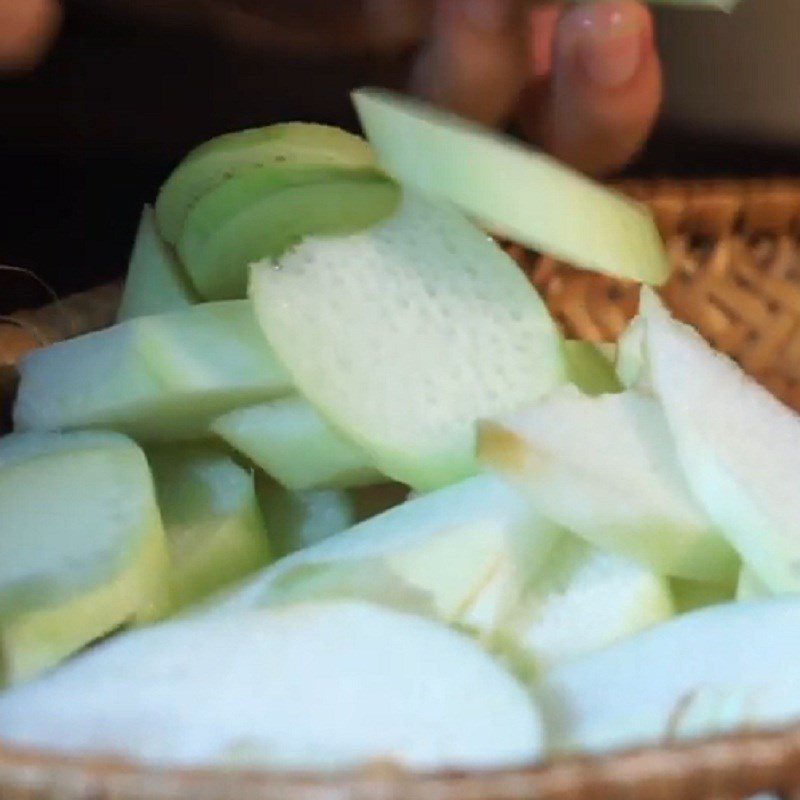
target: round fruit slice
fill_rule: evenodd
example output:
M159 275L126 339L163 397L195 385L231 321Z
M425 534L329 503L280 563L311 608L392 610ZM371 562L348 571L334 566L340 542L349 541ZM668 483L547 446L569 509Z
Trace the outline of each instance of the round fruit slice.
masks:
M654 284L664 283L669 273L669 266L660 236L651 215L643 208L589 180L548 157L451 115L384 90L360 89L352 95L365 132L382 166L400 182L430 195L448 199L496 233L584 268Z
M373 153L365 141L359 137L337 128L321 125L294 122L224 134L203 144L191 152L170 176L160 190L155 209L160 231L167 243L176 244L182 230L187 213L201 196L233 177L254 167L265 167L291 164L300 165L335 166L359 169L375 166Z

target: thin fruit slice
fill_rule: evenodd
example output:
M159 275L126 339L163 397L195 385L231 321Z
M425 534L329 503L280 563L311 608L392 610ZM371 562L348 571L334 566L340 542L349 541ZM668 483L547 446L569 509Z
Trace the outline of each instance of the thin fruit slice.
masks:
M537 689L554 752L601 752L663 743L665 739L688 739L757 728L775 729L800 718L800 675L786 666L795 663L800 653L800 602L796 600L774 600L748 604L726 604L683 615L618 644L551 671Z
M435 197L447 198L496 234L563 259L577 266L647 283L662 284L669 275L669 266L659 233L649 211L571 170L549 157L455 116L385 90L359 89L352 97L367 136L382 166L402 184Z
M119 322L136 317L169 312L185 308L198 302L173 251L161 238L157 230L153 209L149 206L144 207L129 264L123 293L117 317Z
M214 421L211 427L223 440L290 490L300 491L318 488L342 488L379 483L382 479L380 473L373 467L365 453L328 424L308 402L297 396L290 396L272 402L235 410Z
M277 611L260 610L229 617L191 618L118 637L73 662L48 678L0 697L0 742L62 753L119 757L159 766L265 768L308 770L356 768L372 761L391 761L412 769L493 768L532 762L541 755L543 731L528 692L467 637L424 619L360 603L307 604Z
M391 215L399 201L399 188L375 171L364 174L353 171L351 176L333 171L296 168L256 169L232 179L205 195L189 212L177 248L194 286L201 296L210 300L237 299L246 295L249 264L267 258L275 258L305 237L311 235L345 235L365 229Z
M753 600L759 600L773 596L773 594L760 580L753 572L745 568L741 572L736 592L736 600L745 602Z
M646 354L651 382L665 412L689 486L715 524L740 555L743 563L773 592L800 591L800 498L795 479L800 472L800 417L745 374L732 360L714 351L692 328L674 319L654 294L643 292L642 309L646 331Z
M168 558L150 473L144 455L134 443L121 435L105 433L15 434L0 441L0 517L3 526L0 541L0 683L18 683L50 668L84 646L120 626L157 617L167 608L167 578Z
M456 623L500 563L512 563L518 572L533 572L546 557L561 531L543 520L519 494L494 476L479 476L397 506L342 533L276 563L243 589L236 604L229 603L227 608L294 603L312 599L355 598L393 606Z
M300 391L336 428L365 450L383 474L416 489L430 490L476 473L474 423L478 418L512 410L531 402L566 379L561 339L542 301L512 259L453 208L407 193L396 216L366 232L349 237L308 239L275 264L254 266L250 291L262 329Z
M483 461L523 485L546 516L594 544L633 559L660 573L720 583L738 574L739 560L690 494L673 448L670 432L657 401L634 391L588 398L570 386L520 413L481 424L480 453Z
M89 334L32 352L20 364L21 381L14 411L15 425L20 429L54 430L81 427L110 428L127 432L144 440L195 438L206 434L210 421L231 409L267 400L290 392L291 384L287 372L279 365L255 322L250 304L246 300L226 303L204 304L171 314L137 318L97 333Z
M148 458L153 474L170 556L170 581L173 606L179 608L195 603L264 566L269 560L270 552L266 529L256 497L252 473L238 465L220 449L205 445L184 445L149 449Z
M730 602L736 597L736 583L730 581L724 584L717 584L674 578L670 581L676 613L685 613L709 606Z
M668 580L634 562L592 547L572 536L565 536L557 544L537 579L527 589L525 598L518 606L511 621L504 626L502 636L513 653L515 661L539 672L610 645L673 616L673 607Z
M614 369L615 347L610 345L614 353L609 355L601 350L601 345L586 341L568 340L564 343L568 368L568 379L584 393L593 396L621 391L621 386Z
M332 167L362 169L375 166L373 153L365 141L359 137L337 128L322 125L293 122L240 131L222 135L202 144L190 153L173 172L160 190L155 209L160 231L167 243L176 244L181 233L188 212L203 195L235 176L256 168L280 167L290 165L314 167Z

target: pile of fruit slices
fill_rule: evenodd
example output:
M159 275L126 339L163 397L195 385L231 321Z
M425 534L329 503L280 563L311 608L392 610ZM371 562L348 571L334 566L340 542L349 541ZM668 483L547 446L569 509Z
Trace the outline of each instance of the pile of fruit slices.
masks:
M118 325L31 353L21 365L14 431L0 445L0 744L78 753L103 753L156 764L340 769L387 758L416 769L507 766L567 752L602 751L753 726L776 726L800 717L800 687L786 665L800 646L800 509L793 477L800 472L800 419L669 314L652 289L642 289L641 312L615 349L564 341L535 290L482 226L600 269L656 283L666 278L666 259L647 212L544 158L431 110L376 92L361 92L355 98L372 145L343 131L299 123L223 136L188 155L141 218Z

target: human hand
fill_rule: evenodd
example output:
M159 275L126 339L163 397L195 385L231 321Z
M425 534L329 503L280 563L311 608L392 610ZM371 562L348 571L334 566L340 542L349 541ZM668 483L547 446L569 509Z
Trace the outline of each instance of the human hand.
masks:
M0 71L20 71L33 68L46 53L61 23L62 11L58 0L0 0Z
M604 0L565 9L562 2L531 9L526 0L437 0L432 33L412 73L412 91L432 102L488 125L504 125L514 121L525 135L559 159L595 176L608 173L626 164L644 144L657 115L661 97L661 68L654 44L652 17L644 6L635 0Z

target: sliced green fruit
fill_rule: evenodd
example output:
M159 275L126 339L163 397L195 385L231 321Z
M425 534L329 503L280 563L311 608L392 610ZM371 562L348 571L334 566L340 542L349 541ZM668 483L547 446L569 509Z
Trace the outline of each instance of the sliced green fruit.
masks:
M123 625L155 619L168 608L167 576L168 558L148 465L137 445L121 435L105 433L15 434L0 441L0 516L3 534L0 538L0 683L16 683L34 677L98 638Z
M685 613L709 606L730 602L736 597L736 584L732 582L724 584L715 584L676 578L670 580L675 609L677 613Z
M367 231L350 237L307 239L279 261L253 267L250 291L262 329L300 391L333 426L366 452L381 472L395 480L426 491L476 473L474 420L528 404L566 379L561 337L541 300L512 259L452 207L406 193L397 215Z
M190 153L173 172L160 190L155 209L161 234L168 243L176 244L181 233L187 214L202 196L234 177L255 168L281 167L291 165L361 169L375 167L374 157L370 148L363 139L340 129L322 125L294 122L241 131L222 135L202 144Z
M647 283L663 284L670 272L663 244L651 214L644 208L586 178L545 155L460 118L385 90L359 89L352 97L367 136L382 166L403 185L452 202L495 233L563 259L577 266Z
M0 696L0 740L4 745L79 755L98 754L162 766L334 770L351 769L388 759L404 767L417 770L491 768L529 763L542 755L543 731L528 691L467 637L422 618L357 603L326 603L223 617L190 618L125 635L93 650L42 681Z
M117 316L118 322L136 317L169 312L185 308L198 302L173 251L161 238L157 230L154 213L150 206L144 207L129 264L123 294Z
M526 590L523 600L503 627L502 636L515 661L538 672L612 644L671 617L674 611L668 580L634 562L597 549L572 536L564 536L555 546L546 564Z
M747 601L765 599L774 595L753 572L744 568L741 572L736 592L736 599L740 601Z
M205 445L184 445L149 449L148 458L153 474L171 561L170 578L173 607L181 608L198 601L264 566L269 560L270 552L266 529L256 497L252 473L238 465L220 449Z
M800 657L800 600L775 600L756 603L719 605L680 616L611 647L555 669L547 674L537 690L553 751L599 753L746 730L779 728L800 719L800 677L795 669L787 668Z
M738 552L744 565L773 593L800 591L800 499L796 487L796 477L800 472L800 417L750 378L730 359L714 350L690 327L674 319L653 293L642 292L642 309L646 332L646 354L651 382L664 410L688 484L710 518Z
M214 421L210 428L233 448L241 453L287 488L297 491L319 488L344 488L381 482L381 475L370 463L363 451L350 442L326 422L308 402L297 396L291 396L267 403L235 410Z
M584 341L568 340L564 343L568 368L568 379L584 393L591 396L622 391L622 387L614 370L614 355L609 356L601 349L601 345Z
M104 330L34 351L20 363L21 381L14 411L15 425L20 429L52 430L82 427L114 428L146 440L195 438L206 434L209 422L237 406L250 405L288 393L292 382L272 353L254 319L251 306L246 300L226 303L204 304L170 314L138 318Z
M355 598L410 610L451 623L459 623L475 598L500 565L511 565L514 571L492 613L498 617L517 590L538 569L561 534L552 524L546 523L520 495L494 476L479 476L400 505L276 563L242 590L238 598L226 604L226 610L336 598Z
M650 388L645 351L645 329L643 319L638 315L628 326L619 340L615 364L615 370L619 381L626 388L637 388L643 390Z
M351 493L335 489L293 492L263 476L256 476L257 497L276 556L282 556L313 545L354 525L357 520L354 498Z
M481 424L480 453L483 461L523 485L546 516L594 544L640 562L659 573L713 582L734 581L739 569L738 558L690 494L675 453L670 432L657 401L635 391L590 398L569 387L516 414Z
M307 235L345 235L365 229L391 215L399 201L399 188L375 171L349 175L332 171L294 167L281 169L257 169L232 179L204 196L189 213L177 247L194 286L203 298L214 300L242 298L246 295L249 264L266 258L276 258Z

